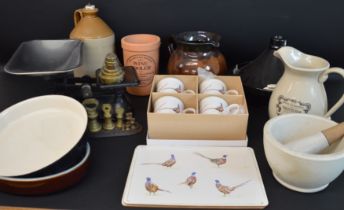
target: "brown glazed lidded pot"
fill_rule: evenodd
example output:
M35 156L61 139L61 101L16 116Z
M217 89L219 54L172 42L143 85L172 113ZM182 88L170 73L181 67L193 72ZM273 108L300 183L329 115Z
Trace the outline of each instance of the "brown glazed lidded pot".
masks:
M211 32L201 31L191 31L189 32L185 32L172 36L173 41L176 45L175 50L172 42L169 46L170 56L168 64L168 74L183 74L196 75L198 68L201 68L212 72L217 75L224 74L227 69L227 65L225 59L223 55L219 50L220 42L220 35Z

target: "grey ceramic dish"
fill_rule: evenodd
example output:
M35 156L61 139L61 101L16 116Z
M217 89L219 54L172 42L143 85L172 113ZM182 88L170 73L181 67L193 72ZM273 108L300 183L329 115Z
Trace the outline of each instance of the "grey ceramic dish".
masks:
M23 75L38 76L51 75L71 72L75 69L81 66L82 48L82 42L79 40L34 40L21 43L4 68L4 72L14 75Z

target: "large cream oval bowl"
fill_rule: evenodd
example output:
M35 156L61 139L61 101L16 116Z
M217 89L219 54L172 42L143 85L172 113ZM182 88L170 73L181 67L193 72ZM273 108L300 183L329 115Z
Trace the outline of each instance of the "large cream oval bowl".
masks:
M12 106L0 113L0 176L19 176L32 173L50 165L64 156L79 142L85 131L87 126L87 114L84 108L79 102L72 98L60 95L46 95L27 99Z

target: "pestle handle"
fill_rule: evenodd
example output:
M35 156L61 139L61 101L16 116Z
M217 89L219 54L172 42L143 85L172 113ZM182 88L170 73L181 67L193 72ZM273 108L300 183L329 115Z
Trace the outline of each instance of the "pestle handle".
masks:
M342 139L344 135L344 122L343 122L341 123L340 123L335 126L334 126L322 131L323 134L326 138L329 144L330 145L336 141Z
M300 152L307 153L317 154L336 141L342 139L344 135L344 122L341 123L337 125L311 135L304 137L300 139L295 139L290 141L285 144L289 149Z

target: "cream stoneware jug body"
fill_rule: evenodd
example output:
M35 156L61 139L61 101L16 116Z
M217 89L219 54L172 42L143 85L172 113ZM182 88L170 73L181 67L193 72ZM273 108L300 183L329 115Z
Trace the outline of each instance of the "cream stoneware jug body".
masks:
M269 103L269 112L270 118L287 113L303 113L329 117L339 108L344 104L344 93L337 103L328 111L327 96L323 83L327 80L329 73L336 73L340 75L344 78L344 70L340 68L330 68L329 62L324 59L319 57L306 54L292 47L286 46L274 52L274 55L279 58L283 62L285 69L284 74L278 82L276 87L271 96Z
M114 47L115 37L114 33L111 29L102 19L97 16L98 9L93 5L86 5L85 7L74 11L74 22L75 26L70 35L70 39L78 39L83 41L83 49L82 66L73 72L75 77L81 77L87 75L95 79L96 70L102 67L106 56L109 53L114 53Z

